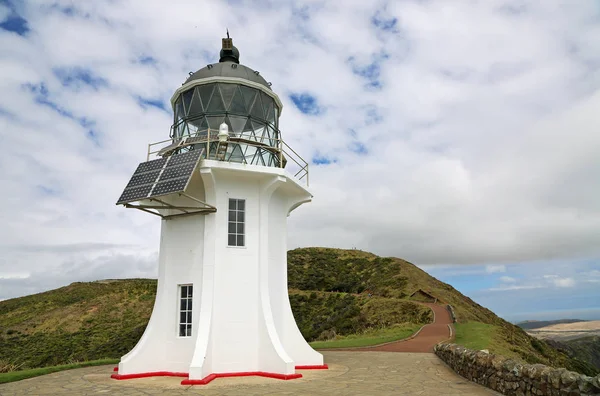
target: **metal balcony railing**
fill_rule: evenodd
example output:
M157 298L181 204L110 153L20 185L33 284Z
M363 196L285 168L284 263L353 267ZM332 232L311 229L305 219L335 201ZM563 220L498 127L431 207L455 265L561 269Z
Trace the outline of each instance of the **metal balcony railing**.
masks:
M219 141L218 136L218 130L207 128L208 129L195 131L194 133L149 144L147 154L147 160L151 160L151 156L166 156L171 155L178 151L189 150L192 146L201 145L206 148L207 158L216 160L219 159L217 154L219 145L238 145L241 147L256 147L256 151L263 150L269 152L277 158L276 167L285 168L294 178L308 187L309 183L309 176L308 163L282 139L265 137L258 138L249 136L230 134L228 140L224 143ZM248 156L244 155L236 159L226 160L232 162L247 163Z

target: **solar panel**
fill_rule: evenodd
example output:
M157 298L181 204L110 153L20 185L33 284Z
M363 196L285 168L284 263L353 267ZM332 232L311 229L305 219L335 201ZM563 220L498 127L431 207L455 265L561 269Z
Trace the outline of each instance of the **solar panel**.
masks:
M188 182L189 178L187 177L183 177L178 179L173 179L162 182L157 183L151 193L150 197L156 197L162 195L171 194L169 193L179 192L184 190Z
M146 184L153 184L158 178L162 169L157 170L148 172L140 173L135 173L130 180L125 189L140 186Z
M166 166L174 166L189 162L197 162L203 150L193 150L186 153L178 154L170 157L169 156L170 160Z
M146 198L150 192L152 188L153 184L149 184L140 187L136 187L130 188L125 189L121 196L117 202L117 204L132 202L140 200Z
M141 163L139 165L134 174L136 173L140 173L148 171L153 170L159 169L163 167L167 160L166 158L160 158L162 159L158 159Z
M193 150L183 154L178 154L165 158L144 162L139 165L130 180L118 201L117 204L127 203L141 200L147 198L178 192L183 192L192 176L201 158L203 150Z
M196 162L189 162L178 166L170 167L165 168L163 172L160 177L160 182L172 179L190 175L196 166Z

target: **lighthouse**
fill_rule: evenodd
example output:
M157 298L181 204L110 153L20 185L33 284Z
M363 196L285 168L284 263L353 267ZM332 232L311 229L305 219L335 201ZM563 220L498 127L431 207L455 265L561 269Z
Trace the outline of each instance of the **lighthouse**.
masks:
M240 64L240 54L228 34L222 41L219 61L190 74L170 99L175 116L168 140L149 145L146 161L139 164L116 204L134 208L160 217L161 224L157 294L152 314L146 329L136 346L121 359L113 379L123 379L167 375L184 377L182 384L205 384L221 376L258 375L291 380L301 376L296 369L325 368L322 355L311 348L298 329L290 305L287 286L287 218L291 212L313 198L308 189L308 164L281 139L279 120L283 106L278 96L259 72Z

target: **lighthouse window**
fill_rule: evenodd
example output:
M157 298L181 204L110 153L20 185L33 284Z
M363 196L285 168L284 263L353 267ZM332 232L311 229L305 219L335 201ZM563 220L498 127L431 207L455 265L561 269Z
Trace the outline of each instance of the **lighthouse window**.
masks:
M228 230L228 246L245 246L245 200L241 199L229 199Z
M180 285L180 298L179 321L179 336L184 337L191 337L192 333L192 301L193 285Z

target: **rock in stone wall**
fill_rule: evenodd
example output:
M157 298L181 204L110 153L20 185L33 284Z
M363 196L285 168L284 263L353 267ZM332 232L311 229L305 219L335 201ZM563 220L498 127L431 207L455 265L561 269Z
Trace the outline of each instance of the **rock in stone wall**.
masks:
M531 365L519 363L513 360L480 351L475 351L453 344L437 344L434 350L436 354L457 373L472 381L507 395L524 396L546 395L551 396L583 396L600 395L600 376L590 377L563 369L556 369L540 364Z

